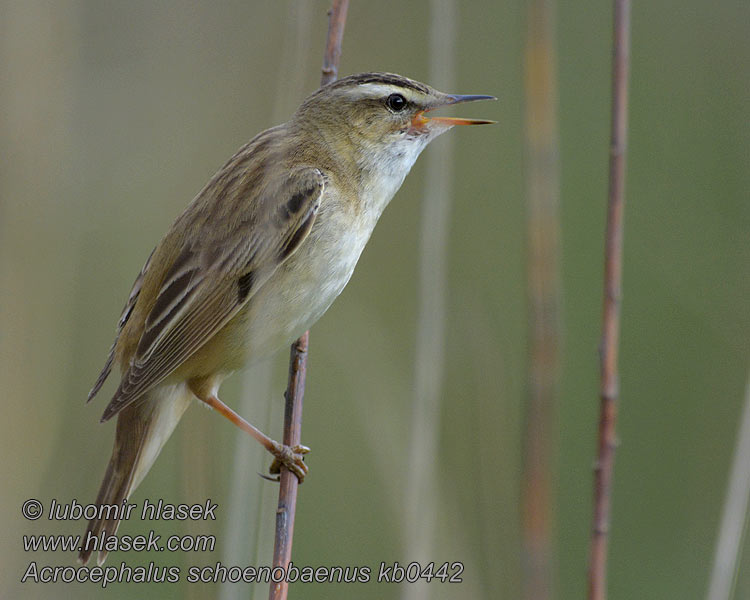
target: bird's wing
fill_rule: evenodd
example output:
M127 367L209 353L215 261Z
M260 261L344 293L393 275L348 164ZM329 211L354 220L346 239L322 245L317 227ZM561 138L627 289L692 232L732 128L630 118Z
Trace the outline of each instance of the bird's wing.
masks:
M106 421L164 379L203 345L228 322L271 275L299 246L309 233L316 217L326 180L320 170L304 166L286 174L277 181L268 183L255 199L256 205L246 214L228 214L222 224L212 223L212 230L222 230L221 237L198 229L192 232L192 245L186 245L168 269L152 307L146 318L135 352L115 394L102 416L102 421Z

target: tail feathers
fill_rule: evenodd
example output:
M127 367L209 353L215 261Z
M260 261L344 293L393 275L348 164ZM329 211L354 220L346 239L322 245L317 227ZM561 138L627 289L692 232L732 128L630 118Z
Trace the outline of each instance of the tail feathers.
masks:
M135 439L126 440L120 434L121 428L118 420L118 428L114 449L95 503L100 507L99 514L89 522L78 559L81 564L86 564L96 548L94 538L104 539L108 536L115 535L119 526L121 514L119 510L111 509L106 509L105 505L114 507L118 505L121 507L134 488L134 477L139 464L146 436L142 435ZM97 565L102 565L106 559L107 550L98 547Z
M78 559L81 564L86 564L94 551L98 550L97 565L103 565L109 551L98 546L100 541L116 534L123 513L113 507L122 508L124 503L139 484L150 468L187 407L192 397L185 384L157 389L150 393L141 401L124 409L118 415L114 448L95 503L100 507L97 516L90 521L83 537Z

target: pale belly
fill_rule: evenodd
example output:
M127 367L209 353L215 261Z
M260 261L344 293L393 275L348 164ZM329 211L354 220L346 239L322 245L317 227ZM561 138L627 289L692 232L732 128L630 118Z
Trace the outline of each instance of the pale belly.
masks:
M356 212L349 203L339 201L333 189L329 190L310 233L300 246L252 295L241 311L200 350L194 356L194 363L200 364L200 370L217 382L231 372L267 357L291 343L314 324L327 310L349 281L360 256L382 212L401 184L419 150L417 149L408 163L398 162L399 168L378 178L378 185L363 185ZM222 347L222 352L214 352L211 347Z
M234 339L233 343L243 348L237 353L238 363L237 368L263 358L288 345L308 329L321 317L344 288L351 277L357 262L374 228L374 223L360 221L356 228L328 215L321 215L322 219L295 253L279 267L252 297L243 311L238 316L243 326L236 329L237 333L244 332L244 339Z

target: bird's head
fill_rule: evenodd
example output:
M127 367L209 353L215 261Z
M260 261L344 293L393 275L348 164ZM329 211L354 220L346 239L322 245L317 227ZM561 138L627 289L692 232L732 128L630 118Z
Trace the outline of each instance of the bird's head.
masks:
M364 73L346 77L324 86L307 98L297 111L294 120L304 125L306 130L315 129L337 153L349 153L358 157L356 161L386 168L409 169L427 143L442 133L457 125L489 124L494 121L436 116L429 115L433 110L460 103L495 98L487 95L460 95L443 93L422 83L399 75L387 73Z

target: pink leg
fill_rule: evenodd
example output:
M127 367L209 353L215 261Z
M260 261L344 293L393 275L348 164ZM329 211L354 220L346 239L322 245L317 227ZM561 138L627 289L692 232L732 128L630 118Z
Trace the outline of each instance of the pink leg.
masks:
M282 465L295 474L301 483L308 471L308 467L304 462L304 455L311 450L305 446L290 447L279 443L269 437L238 414L214 395L204 398L198 398L241 429L248 433L276 458L269 469L271 473L278 474Z

